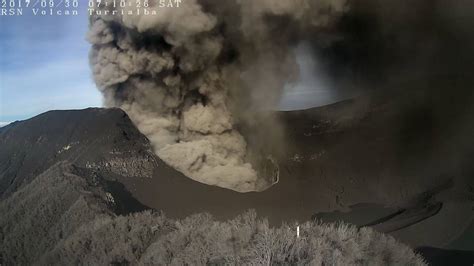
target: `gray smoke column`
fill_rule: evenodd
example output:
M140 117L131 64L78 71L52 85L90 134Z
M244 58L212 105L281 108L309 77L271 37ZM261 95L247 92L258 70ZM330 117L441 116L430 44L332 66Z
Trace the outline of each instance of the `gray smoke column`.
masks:
M298 67L292 48L305 38L306 33L314 34L329 29L346 10L346 0L322 0L318 1L296 0L291 1L273 0L243 0L211 1L183 0L179 7L160 8L157 1L150 1L147 10L157 15L137 14L134 0L130 2L134 8L125 8L113 15L112 1L102 1L102 5L94 9L102 11L91 16L88 39L92 45L90 61L95 81L103 95L107 106L119 107L126 111L137 126L151 141L157 155L167 163L196 181L243 192L264 190L269 185L268 176L262 176L250 160L246 141L236 124L258 124L257 111L270 108L275 105L285 84L298 77ZM265 129L271 131L281 130L275 123L275 127Z

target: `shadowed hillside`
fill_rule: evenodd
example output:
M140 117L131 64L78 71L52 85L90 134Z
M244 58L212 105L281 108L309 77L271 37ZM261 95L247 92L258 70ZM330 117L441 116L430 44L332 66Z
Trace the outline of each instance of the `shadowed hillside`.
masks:
M250 209L255 209L259 216L269 219L270 226L296 221L302 224L323 212L338 210L348 214L348 219L336 213L335 219L362 225L392 217L391 213L403 210L403 214L374 227L381 231L385 228L397 229L390 234L412 245L429 245L440 246L448 240L459 236L469 224L472 216L467 187L461 187L467 176L424 175L414 179L397 179L398 174L386 175L383 183L377 174L387 165L400 166L400 161L394 160L391 141L394 130L383 130L385 121L392 123L393 115L364 102L345 102L321 108L276 114L287 127L288 143L294 146L285 153L275 157L280 167L280 181L264 192L242 193L202 184L188 178L165 164L151 152L151 145L120 109L89 109L77 111L52 111L28 120L11 124L0 131L0 180L2 195L1 209L6 215L2 216L3 257L10 261L26 263L34 258L41 258L45 263L63 260L62 252L71 252L81 247L89 254L89 245L102 245L91 230L108 231L117 220L132 224L128 219L144 219L148 221L137 231L147 240L142 243L125 241L123 248L133 251L124 255L120 248L105 248L104 254L91 257L91 263L102 263L99 257L107 255L107 262L136 261L145 255L136 250L144 250L155 241L163 241L148 235L151 224L166 222L174 225L164 231L174 235L176 219L182 219L192 214L209 213L217 220L206 219L204 224L232 219ZM368 212L374 214L358 220L351 219L359 210L355 205L360 202L377 204L383 208L384 202L391 207L379 212L380 207L370 207ZM282 236L294 230L294 226L275 229L275 234ZM443 234L427 235L423 232L435 230L443 226ZM133 229L124 225L124 232L111 234L126 235L133 234ZM155 211L129 216L122 216L151 208ZM357 161L343 168L338 167L351 158ZM382 162L379 166L372 164L377 157ZM165 219L156 211L162 211L170 218ZM453 214L466 219L449 219ZM70 240L80 236L87 238L79 241ZM361 143L366 143L370 149L362 149ZM445 163L446 171L454 168ZM432 211L432 206L443 206Z
M423 260L408 247L400 244L393 238L376 232L368 228L360 229L345 225L325 225L309 222L301 225L301 235L298 239L295 233L295 226L285 225L279 228L270 228L265 220L257 220L255 212L249 212L227 222L216 222L210 215L202 214L191 216L183 220L169 219L157 212L145 211L124 216L113 213L115 198L81 174L70 163L62 162L55 165L0 203L1 218L0 225L1 230L0 263L8 265L21 264L56 265L83 264L103 265L107 264L134 265L179 264L195 265L214 264L316 264L345 265L349 264L424 265Z

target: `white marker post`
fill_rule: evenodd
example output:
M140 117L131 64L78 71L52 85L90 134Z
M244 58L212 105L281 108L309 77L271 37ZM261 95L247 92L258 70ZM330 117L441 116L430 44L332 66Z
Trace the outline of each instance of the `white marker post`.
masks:
M297 238L301 237L300 236L300 230L298 229L300 229L298 225L297 227Z

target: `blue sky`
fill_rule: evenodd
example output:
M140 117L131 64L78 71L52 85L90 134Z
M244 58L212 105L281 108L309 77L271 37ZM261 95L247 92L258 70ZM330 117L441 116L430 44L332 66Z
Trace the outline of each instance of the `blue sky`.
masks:
M78 16L34 16L27 11L21 16L0 16L0 123L26 119L42 112L53 109L75 109L101 105L101 96L93 83L88 63L88 52L90 46L84 38L87 30L88 16L84 11Z

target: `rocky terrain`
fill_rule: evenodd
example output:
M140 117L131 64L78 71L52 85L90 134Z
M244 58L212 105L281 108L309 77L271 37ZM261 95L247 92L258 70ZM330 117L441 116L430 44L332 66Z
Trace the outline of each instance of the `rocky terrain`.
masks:
M110 181L120 178L150 178L157 161L151 150L148 140L140 134L130 121L124 112L118 109L105 110L92 108L80 111L51 111L25 121L13 123L1 129L0 144L2 148L0 154L0 194L4 199L24 184L31 182L32 178L43 172L53 165L61 161L67 161L78 167L86 169L96 176L108 176Z
M342 220L361 226L366 225L390 234L413 247L428 246L469 250L472 239L465 237L472 220L472 196L469 164L456 169L446 158L455 155L447 153L425 159L432 146L419 146L419 153L406 163L396 154L406 152L393 143L395 138L403 138L403 133L393 134L393 129L384 131L384 125L393 125L393 116L388 112L377 110L367 111L368 103L349 101L326 107L293 112L277 113L281 122L288 125L286 133L290 148L284 153L272 155L280 170L279 182L263 192L241 193L195 182L165 164L152 153L150 143L135 127L121 109L89 109L73 111L51 111L28 120L14 123L0 129L0 177L1 199L2 257L5 262L27 263L40 258L43 264L61 261L63 252L81 255L68 263L76 263L104 244L94 237L106 234L117 234L118 239L106 241L124 241L123 246L116 248L105 246L102 254L109 256L107 261L92 259L102 257L98 253L90 258L90 263L138 263L157 240L156 235L149 235L153 223L168 224L158 235L175 232L176 222L193 214L209 213L217 220L205 220L211 223L223 223L240 215L249 209L255 209L258 216L268 219L270 226L278 226L282 223L304 224L312 219L330 222ZM436 168L421 175L420 169L428 164ZM439 256L439 249L419 249ZM112 230L108 227L118 223L124 226ZM80 233L79 228L89 228L93 231ZM292 225L277 230L295 230ZM410 175L403 176L407 169L412 171ZM469 259L470 253L459 253ZM130 234L140 239L129 240ZM436 129L424 133L437 134ZM135 220L142 221L134 228ZM148 210L142 214L130 214ZM164 220L161 211L168 217Z
M341 225L325 225L315 222L300 223L301 237L296 237L294 223L273 229L265 220L257 219L255 212L248 212L226 222L215 221L209 214L199 214L180 220L169 218L157 210L153 210L134 199L122 183L157 178L172 171L150 152L148 141L136 130L122 111L118 109L88 109L79 111L59 111L49 112L29 120L11 124L0 131L2 166L1 170L2 198L0 205L0 263L5 265L22 264L58 265L71 264L140 264L153 265L158 263L179 264L256 264L277 263L362 264L371 263L423 265L423 259L406 246L398 243L393 237L384 235L367 228L360 230L353 226ZM178 190L173 192L180 197L187 197Z
M263 192L243 194L194 182L166 166L155 172L152 179L129 179L124 182L134 196L147 206L163 210L172 217L182 218L191 213L206 211L221 219L229 219L250 208L256 209L259 214L268 218L271 223L276 225L289 220L304 221L321 213L335 212L359 215L353 206L360 204L375 204L378 216L369 215L359 221L359 225L370 224L383 217L406 210L404 216L412 218L397 217L398 221L392 225L399 230L387 229L402 240L415 246L431 246L444 247L462 235L473 219L472 168L469 159L474 145L469 137L472 128L467 123L464 130L454 131L443 123L453 123L454 114L444 114L440 117L432 111L413 105L402 113L395 111L399 103L348 101L325 107L299 111L277 113L286 130L284 153L272 154L280 169L279 182ZM272 128L263 125L263 135ZM453 215L460 218L455 220L451 219ZM443 232L434 235L432 231ZM263 149L263 154L267 154L268 150ZM406 117L416 117L411 120Z
M331 264L335 265L362 264L424 265L423 259L407 246L400 244L392 237L378 233L369 228L358 229L344 224L334 225L325 225L307 222L301 225L301 237L296 237L294 225L285 225L279 228L270 228L267 221L257 219L255 212L248 212L232 220L225 222L214 221L209 214L198 214L182 220L173 220L158 212L150 211L137 212L124 216L114 211L116 199L101 186L93 183L90 179L70 163L60 162L21 188L0 204L2 215L0 219L1 232L0 263L8 265L25 264L46 265L87 264L142 265L171 264L175 265L234 264L238 265L249 264L261 265L268 264Z

